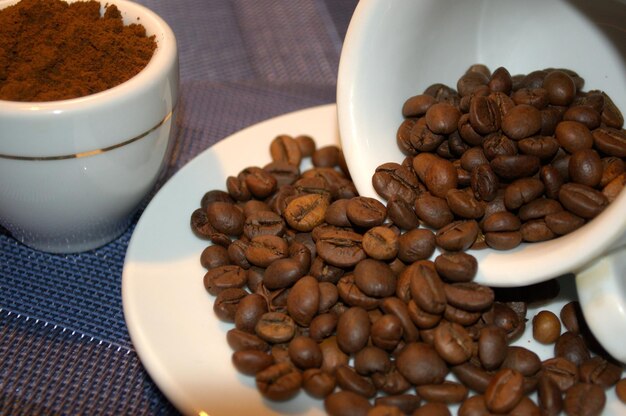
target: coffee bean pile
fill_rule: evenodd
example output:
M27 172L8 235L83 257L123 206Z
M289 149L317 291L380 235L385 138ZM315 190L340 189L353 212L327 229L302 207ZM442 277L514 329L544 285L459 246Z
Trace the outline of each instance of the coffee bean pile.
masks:
M433 84L421 94L408 98L402 109L404 120L397 132L397 144L407 157L401 164L392 162L379 166L373 176L374 189L387 200L391 221L408 226L415 226L420 222L437 230L438 243L447 250L488 247L504 250L514 248L522 242L545 241L571 232L599 214L615 198L625 185L626 132L622 129L624 117L607 94L600 91L582 92L584 80L571 70L551 69L535 71L527 75L512 76L503 66L492 72L483 65L474 65L458 80L456 90L442 84ZM455 235L451 242L447 234Z
M285 401L302 391L321 400L330 415L448 415L451 404L459 405L459 415L494 414L600 414L606 403L605 389L614 386L619 398L624 396L623 368L605 353L590 334L576 301L565 305L558 316L543 311L532 318L532 332L536 341L554 346L554 357L543 361L529 348L511 345L526 329L528 303L553 299L559 292L558 280L515 289L492 288L473 282L478 262L466 249L489 246L500 249L570 231L592 217L611 201L619 191L607 191L608 184L624 178L624 156L614 154L625 146L619 113L603 93L580 94L582 80L569 71L540 71L518 79L499 69L488 75L484 66L473 66L461 79L456 91L441 85L429 87L424 94L409 99L402 110L407 118L398 132L398 143L408 156L403 164L386 164L377 169L372 180L387 204L357 194L338 146L317 147L312 137L279 135L269 145L272 162L262 167L249 167L226 179L226 190L208 190L191 216L191 229L199 237L213 242L201 254L200 263L207 269L203 286L215 298L214 311L219 319L235 324L227 333L227 342L233 350L232 361L238 372L255 377L258 390L268 400ZM569 168L578 151L585 151L579 166L586 171L601 170L600 181L594 184L571 180L579 174ZM592 145L580 145L579 125L588 130ZM576 126L563 137L556 133L563 122ZM551 73L565 74L574 85L572 93L560 76ZM521 122L528 114L540 115L539 121ZM483 139L463 137L468 127ZM590 129L586 122L595 116L598 125ZM310 159L312 168L301 170L303 160ZM494 135L494 147L481 145ZM553 221L545 217L565 211ZM506 117L521 112L512 123ZM567 115L574 107L575 121ZM529 138L540 143L520 143ZM536 402L528 397L536 392Z

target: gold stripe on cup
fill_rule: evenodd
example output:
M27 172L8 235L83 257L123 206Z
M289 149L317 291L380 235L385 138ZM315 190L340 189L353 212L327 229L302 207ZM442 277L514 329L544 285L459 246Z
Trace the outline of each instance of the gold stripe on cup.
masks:
M1 154L0 152L0 158L13 160L34 161L48 161L72 159L94 156L100 154L125 146L141 139L153 132L161 126L171 118L173 113L173 109L158 123L154 127L139 135L120 143L110 146L98 149L66 155L52 156L20 156Z

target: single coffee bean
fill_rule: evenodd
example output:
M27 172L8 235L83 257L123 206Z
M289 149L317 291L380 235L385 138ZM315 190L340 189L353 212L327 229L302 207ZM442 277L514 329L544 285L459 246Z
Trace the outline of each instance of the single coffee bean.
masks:
M547 107L540 110L542 119L542 126L540 132L541 135L546 136L553 136L556 129L557 124L563 119L561 111L557 108L553 107Z
M357 373L349 365L341 365L336 370L335 374L338 386L343 390L354 392L364 397L371 398L376 394L377 389L369 378L361 376Z
M437 102L433 96L424 94L420 94L411 97L406 100L403 105L402 110L402 114L404 118L412 117L416 117L423 116L429 108Z
M358 394L351 391L342 390L333 393L327 396L324 401L324 410L331 416L367 416L368 412L372 407L368 399Z
M430 230L422 228L409 230L398 237L398 247L397 258L406 263L412 263L416 261L430 258L434 252L436 244L435 241L435 234Z
M383 226L378 226L370 229L363 235L362 244L363 249L368 256L377 260L391 260L395 258L398 253L399 247L399 239L397 234L390 228Z
M257 211L246 217L243 230L245 236L251 239L259 235L270 235L281 236L285 233L286 225L281 216L272 211L262 210L264 211Z
M579 301L571 301L563 306L559 314L561 320L567 331L577 335L580 333L580 329L581 327L580 322L584 322L584 319L580 305Z
M540 159L536 156L520 154L516 155L510 156L499 155L495 157L490 161L490 165L494 172L500 177L507 180L511 180L526 177L530 177L539 171L540 165Z
M329 204L329 200L327 196L323 194L306 194L292 200L285 209L284 216L287 222L290 226L298 231L305 232L311 231L315 227L323 222L327 208Z
M610 203L616 200L619 195L624 188L626 188L626 173L622 173L606 185L602 190L603 195L606 197L608 202Z
M373 198L359 196L351 199L349 201L346 208L346 214L351 223L360 227L370 228L382 224L386 217L386 207L379 201Z
M499 180L489 164L484 164L477 167L471 172L470 183L471 188L473 191L476 198L485 201L491 201L496 197L499 187Z
M556 384L548 377L541 377L537 389L538 403L541 410L546 416L558 416L561 412L563 408L563 400L562 393Z
M603 168L602 162L600 157L596 151L591 149L582 149L575 152L571 156L569 166L569 176L572 182L573 182L593 187L597 186L602 178Z
M564 411L569 415L583 415L587 416L600 415L602 412L606 404L606 396L603 388L595 384L583 383L577 383L566 391L564 401Z
M487 286L482 285L472 282L462 282L460 283L444 284L444 290L446 301L452 305L461 309L469 311L483 311L490 307L493 304L495 295L492 289Z
M465 400L469 392L468 388L462 384L450 381L445 381L440 384L433 384L417 386L416 391L422 398L428 402L436 402L449 404L456 403L460 403Z
M294 337L296 329L295 323L289 315L279 312L269 312L264 314L263 314L256 324L255 331L258 336L264 340L275 344L289 341Z
M618 176L625 172L625 162L620 158L610 156L602 159L603 169L602 177L599 184L600 187L604 187L610 182Z
M213 307L214 312L219 319L225 322L235 322L236 318L236 312L240 303L248 294L244 289L238 288L226 288L217 294Z
M354 353L360 350L367 344L371 330L371 324L366 310L360 307L351 307L339 317L336 330L337 334L337 342L342 351L348 354Z
M566 73L562 71L556 70L548 73L544 79L543 84L543 88L547 91L550 104L560 106L568 106L573 100L577 91L576 86L572 78Z
M477 323L481 317L481 312L472 312L461 309L454 306L448 303L444 312L443 317L448 321L452 322L457 323L465 327L473 325ZM473 339L475 338L472 333L471 335ZM409 307L411 304L409 302Z
M519 346L509 346L506 351L506 355L504 360L502 363L502 368L509 368L517 371L525 377L530 377L538 374L542 367L542 364L538 355L527 348Z
M321 367L323 359L322 352L317 342L315 342L312 338L305 336L296 336L289 342L288 351L290 360L294 365L303 370L311 368L317 368Z
M354 270L355 283L366 295L376 297L385 297L390 296L395 292L396 286L396 278L388 264L378 260L370 259L364 259L357 264Z
M407 342L411 342L416 341L419 337L419 333L410 316L406 304L396 297L387 297L381 302L380 307L385 314L392 314L399 318L402 326L403 334L403 339Z
M564 392L578 382L579 374L577 365L565 358L561 357L550 358L542 362L543 370L543 376L551 379L558 387L561 392Z
M360 307L366 310L372 310L377 308L381 302L380 298L369 296L362 292L356 284L354 274L350 273L342 277L337 284L338 295L345 305L350 306Z
M581 227L585 223L584 219L568 211L561 211L546 215L544 219L546 226L554 233L558 235L563 235L573 231Z
M559 318L552 312L547 310L543 310L533 317L532 324L533 334L533 338L537 341L543 344L553 344L558 338L560 336L561 326Z
M478 341L478 357L482 365L486 370L490 371L498 369L502 364L507 356L507 342L504 331L495 326L486 326L480 330L480 333Z
M475 257L462 251L460 252L445 252L440 254L435 258L434 263L436 270L441 277L451 282L470 282L474 277L478 268L478 263Z
M492 415L486 405L485 399L483 395L476 395L470 397L463 402L460 407L458 411L458 416L485 416Z
M265 270L263 280L265 287L271 290L286 288L291 286L303 276L303 272L298 262L291 258L282 258L278 259L272 260Z
M240 172L239 176L245 183L248 189L254 198L262 199L271 195L277 189L277 180L272 174L259 167L248 167Z
M318 313L320 305L320 292L318 280L312 276L304 276L295 283L287 295L287 311L291 317L298 325L306 327L310 324L312 320Z
M378 194L388 201L392 198L395 197L409 203L413 202L420 188L420 184L414 171L409 168L396 163L390 162L377 167L372 178L372 185Z
M246 284L247 278L245 270L238 266L234 265L225 265L209 270L204 276L203 281L205 289L212 295L216 296L222 291L229 288L241 288Z
M375 399L375 404L380 405L391 406L399 409L405 414L413 414L420 406L421 401L420 397L414 394L397 394L399 395L380 396Z
M402 338L403 334L403 328L400 320L395 314L385 314L372 324L371 331L371 340L374 345L385 350L394 350Z
M291 164L287 161L282 160L280 161L274 161L267 164L263 168L263 170L273 176L276 181L276 189L280 189L283 185L292 185L300 176L300 171L299 166ZM250 201L259 208L264 204L262 201L252 200Z
M399 372L395 366L392 366L388 372L377 372L372 374L371 379L377 389L386 394L391 395L396 395L404 393L411 387L411 383Z
M425 173L424 183L431 194L437 197L445 198L448 190L456 188L458 179L456 168L454 166L451 162L445 159L438 158L430 163Z
M392 365L389 355L385 350L374 346L366 346L355 354L354 359L354 368L357 373L364 376L369 376L377 372L386 372L390 370Z
M202 252L200 258L200 262L203 267L207 269L211 269L230 264L230 260L228 256L228 250L222 246L218 245L210 245L205 248Z
M491 411L497 413L506 413L513 409L523 397L523 386L524 378L521 373L511 369L506 368L498 371L490 381L484 395L487 408Z
M535 136L522 139L517 143L519 149L521 153L538 157L544 161L552 159L556 154L560 147L558 142L553 136L543 136Z
M410 291L413 299L420 308L429 313L435 314L439 314L444 311L446 302L446 296L444 284L441 280L432 264L423 262L416 262L407 267L403 273L410 276Z
M436 134L428 128L425 118L419 118L411 129L408 137L410 145L414 152L431 152L437 149L445 139L445 135Z
M319 305L318 312L321 314L328 312L337 302L339 297L338 290L335 284L328 282L318 282L319 296Z
M522 221L526 221L536 219L545 219L546 216L555 213L564 212L562 205L557 201L547 198L538 198L520 207L518 213L519 217Z
M256 324L262 315L268 312L267 302L265 300L260 294L248 294L240 300L238 304L234 318L236 328L249 332L254 333L254 331Z
M461 167L467 171L470 172L477 168L479 166L488 163L489 161L483 148L483 147L487 146L484 141L482 146L476 146L470 148L461 155L460 160ZM491 135L487 137L491 137Z
M605 208L608 203L607 198L600 192L588 186L574 183L567 183L560 188L559 195L559 200L566 209L578 216L586 219L590 219L596 216Z
M533 135L539 132L541 128L541 113L536 107L526 104L519 104L508 111L508 113L502 118L502 131L510 138L514 140L520 140Z
M446 200L452 212L461 218L470 219L480 219L484 214L484 204L478 201L473 194L465 190L457 189L450 189L446 195Z
M321 369L324 371L334 375L337 367L341 365L348 364L349 356L340 349L338 345L336 336L331 336L321 341L320 346L323 357L323 361Z
M396 225L402 229L407 230L417 228L419 224L419 220L413 207L415 201L415 197L409 202L395 196L392 196L387 202L387 214L389 219Z
M590 149L594 143L594 137L589 129L584 124L574 121L561 121L556 127L555 132L555 136L560 145L569 153L573 153L578 150L585 149Z
M592 135L593 139L593 143L597 149L610 156L625 158L626 156L626 133L622 130L616 128L606 127L602 127L594 130Z
M317 368L306 369L302 374L302 387L305 392L312 397L320 399L323 399L334 391L336 386L336 378L331 374L323 371Z
M316 341L319 342L332 335L335 331L337 323L337 315L333 313L324 313L318 315L312 319L309 328L309 336Z
M227 342L233 351L238 351L250 349L254 349L262 351L268 351L270 348L268 343L257 336L253 334L240 330L236 328L231 328L227 333Z
M471 360L461 364L451 367L451 371L459 381L469 388L479 393L484 393L492 377L493 373L489 372L479 365L474 364Z
M275 137L270 144L270 153L273 161L286 161L291 164L297 166L301 164L302 154L300 148L295 140L291 136L285 135L280 135Z
M434 339L434 347L440 357L444 359L449 365L458 365L468 360L472 356L473 348L473 342L466 330L459 324L443 321L435 328Z
M591 107L583 105L573 105L567 109L563 115L563 120L580 122L586 126L591 130L593 130L599 127L601 122L601 117L600 113Z
M622 129L624 122L624 118L621 112L617 107L609 95L603 92L599 92L603 98L604 103L601 114L602 122L606 124L609 127L617 129Z
M543 88L534 86L528 86L530 87L521 88L514 91L511 95L511 97L515 104L520 105L528 105L540 110L544 109L549 103L548 99L548 95L547 91Z
M545 165L541 167L539 173L539 177L543 183L545 188L545 197L553 199L557 199L560 188L564 182L564 180L558 169L551 165Z
M622 372L622 367L609 361L601 356L595 356L581 364L579 368L580 380L585 383L590 383L599 385L605 388L615 385L620 379Z
M299 392L302 382L302 374L289 363L276 363L256 373L256 385L261 395L270 400L275 401L285 401L293 397Z
M528 178L521 178L514 181L505 188L504 197L504 203L508 210L513 211L530 202L540 197L543 193L545 189L542 180L530 177Z
M333 145L328 145L315 150L311 157L311 161L315 167L335 167L339 166L341 161L342 155L341 150L337 146Z
M253 238L248 245L245 251L246 259L252 264L261 267L267 267L276 260L287 257L288 251L288 243L281 237L273 235L260 235Z
M231 236L237 236L242 233L245 220L243 212L239 207L231 203L227 202L216 201L209 204L207 208L207 218L216 231Z
M435 103L428 108L425 114L425 118L427 126L433 133L440 134L450 134L456 130L461 113L458 108L448 103Z
M433 328L442 320L442 315L438 314L432 314L425 311L416 304L412 298L407 305L408 313L412 321L418 329L428 329ZM446 309L443 311L445 316L450 305L446 305ZM457 321L447 318L451 321L455 322Z
M459 221L455 221L439 229L436 234L435 238L437 245L446 250L453 251L463 251L468 249L475 242L479 232L479 228L478 223L474 220L461 220Z
M352 267L365 258L366 254L362 247L362 236L358 233L347 230L331 230L323 233L316 242L316 249L319 256L326 262L334 266L342 268L347 268Z
M472 126L479 134L484 135L497 131L501 125L501 116L499 108L496 103L485 96L475 96L470 100L469 119Z
M409 381L415 385L434 384L438 384L443 382L448 372L448 368L445 362L430 345L420 342L413 342L408 344L397 354L396 365L401 374Z
M555 238L556 236L549 227L548 227L543 219L537 219L533 220L530 220L521 225L520 231L523 241L530 242L537 242L549 240Z
M423 193L418 195L415 201L415 212L418 218L426 225L435 229L439 229L452 222L454 217L445 199L432 195L429 193Z
M509 415L514 416L543 416L540 409L535 402L526 396L524 396L516 406L510 411Z

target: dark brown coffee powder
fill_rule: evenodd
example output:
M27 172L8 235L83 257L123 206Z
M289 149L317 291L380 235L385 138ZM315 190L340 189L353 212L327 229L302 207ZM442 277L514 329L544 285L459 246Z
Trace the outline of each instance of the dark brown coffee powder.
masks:
M147 37L145 29L140 23L124 25L121 14L115 5L106 5L104 15L100 14L101 4L96 1L80 1L69 4L61 0L22 0L18 3L0 10L0 100L33 102L61 100L85 96L106 90L127 81L142 70L150 60L156 48L154 36Z

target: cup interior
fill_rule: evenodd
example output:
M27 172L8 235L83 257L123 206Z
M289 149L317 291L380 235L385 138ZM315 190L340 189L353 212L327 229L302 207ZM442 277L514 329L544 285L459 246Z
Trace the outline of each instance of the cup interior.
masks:
M337 95L339 127L342 147L356 186L361 195L379 198L372 185L371 178L376 167L387 162L401 162L404 158L395 141L397 129L402 121L401 108L406 98L423 92L430 84L443 83L455 88L458 79L471 64L482 63L492 70L504 65L512 75L550 67L572 69L585 79L585 91L596 89L607 92L621 111L626 113L626 37L624 29L626 18L626 3L614 0L587 2L580 0L546 2L538 0L524 2L504 1L401 0L390 2L362 0L357 7L346 36L340 62ZM577 268L615 242L626 230L626 197L623 193L601 217L569 236L549 242L523 246L511 252L499 253L489 250L478 254L481 260L479 281L499 286L511 286L543 280ZM583 236L595 244L581 246Z

